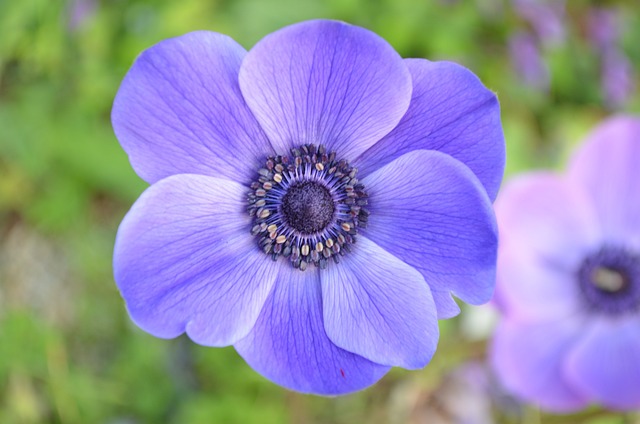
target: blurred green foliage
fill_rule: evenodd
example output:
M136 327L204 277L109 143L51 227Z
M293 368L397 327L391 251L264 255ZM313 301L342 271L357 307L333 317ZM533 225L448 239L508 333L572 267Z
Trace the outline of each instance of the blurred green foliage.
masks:
M442 342L432 364L421 372L393 371L371 390L336 399L298 395L279 388L252 371L232 349L206 349L184 339L158 340L131 325L111 275L111 253L118 222L146 185L134 174L112 131L109 119L111 104L121 79L140 51L165 38L202 28L229 34L248 49L264 35L290 23L311 18L335 18L368 27L387 39L403 56L456 61L472 69L501 99L508 154L508 175L531 167L560 167L574 144L599 120L614 111L605 106L595 52L585 36L587 13L596 3L583 0L568 4L565 41L542 50L552 78L548 91L525 86L512 65L507 44L515 31L527 26L507 0L459 1L415 0L159 0L0 0L0 305L0 423L99 423L122 424L153 423L361 423L409 422L415 403L403 408L398 395L409 386L417 399L431 396L444 384L448 372L470 359L483 359L485 343L465 334L463 317L442 323ZM592 409L577 417L550 417L530 407L501 408L495 404L496 421L509 423L582 422L597 424L632 422L630 418ZM640 15L634 2L606 2L624 10L622 48L634 66L637 87L640 56ZM631 113L640 111L640 97L636 90L622 110Z

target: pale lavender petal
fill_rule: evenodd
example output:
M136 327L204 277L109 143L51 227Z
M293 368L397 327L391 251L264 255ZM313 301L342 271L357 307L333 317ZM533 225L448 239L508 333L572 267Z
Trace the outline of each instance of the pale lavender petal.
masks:
M569 168L569 176L577 185L581 184L588 192L597 211L599 222L609 244L630 245L640 250L640 157L640 119L627 116L621 116L607 121L594 130L573 159Z
M486 192L472 172L460 162L445 154L435 151L417 150L406 154L366 177L363 182L370 197L370 213L369 224L363 234L388 252L420 271L431 288L438 291L451 291L466 302L477 304L485 303L491 298L495 283L495 272L497 241L497 229L491 204Z
M572 351L567 364L568 375L572 383L587 395L607 408L627 410L640 408L640 317L634 316L608 320L603 319L591 328Z
M419 272L364 237L359 237L351 253L337 266L330 266L320 274L325 326L328 337L338 346L378 363L412 369L422 368L429 362L437 346L438 332L436 309L428 286Z
M199 31L163 41L148 49L139 56L123 80L113 105L112 122L118 139L127 153L134 169L142 178L151 183L173 174L188 173L208 175L249 183L261 159L272 152L269 143L244 101L238 85L238 72L246 51L229 37L211 32Z
M490 353L493 367L501 381L508 390L530 402L533 402L551 411L560 412L569 412L576 411L586 406L589 400L565 381L565 358L582 331L582 322L574 319L569 319L535 325L522 324L507 319L502 322L495 331Z
M502 190L495 203L495 208L499 226L501 242L508 242L512 251L517 251L521 254L534 255L562 270L574 270L583 258L601 246L602 234L598 224L593 204L581 186L559 175L548 172L534 172L512 179Z
M269 35L255 45L247 55L240 72L240 86L247 102L278 152L285 153L292 147L306 143L323 144L344 158L353 159L394 128L408 108L411 96L411 77L402 59L385 40L366 29L335 21L316 20L292 25Z
M274 282L277 265L262 254L250 233L250 218L244 210L246 190L242 185L226 180L199 175L181 174L159 181L144 192L128 213L121 224L117 235L114 254L114 276L133 321L146 331L158 337L171 338L186 332L197 343L213 346L227 346L245 336L253 326Z
M499 104L494 93L487 89L474 74L462 66L448 62L432 62L422 59L405 59L413 79L413 90L411 103L408 111L395 129L356 160L353 164L359 168L359 174L363 177L408 152L420 149L441 151L450 155L467 165L476 175L484 186L493 201L502 179L505 160L505 143L501 125Z
M555 319L576 313L580 310L581 295L575 276L585 256L600 248L602 238L592 204L582 189L561 176L545 172L538 172L515 178L506 184L494 204L500 232L500 248L498 262L497 291L501 306L505 312L522 320L532 321Z
M584 312L582 294L576 278L576 271L579 265L574 268L566 268L553 262L553 258L544 258L522 250L524 243L510 243L501 241L498 259L496 295L500 310L511 318L516 318L520 321L537 322L556 320Z
M256 371L280 385L299 392L326 395L344 394L363 389L375 383L388 371L389 367L374 363L360 356L337 347L327 336L325 332L322 313L322 296L318 268L313 268L303 272L288 266L279 268L277 281L254 328L247 337L235 344L237 351Z

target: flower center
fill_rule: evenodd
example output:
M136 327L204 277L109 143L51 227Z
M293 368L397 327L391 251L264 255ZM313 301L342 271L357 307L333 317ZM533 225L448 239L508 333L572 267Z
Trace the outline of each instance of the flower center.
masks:
M326 228L333 218L335 207L334 202L329 189L320 183L313 181L302 181L294 184L290 186L283 198L281 209L284 219L289 226L299 232L309 234L316 233Z
M618 315L640 309L640 256L624 249L606 246L598 251L586 257L579 270L578 277L584 299L589 308L610 315Z
M591 276L591 283L598 289L607 293L616 293L625 289L629 283L629 278L622 272L618 270L605 267L599 267L594 269Z
M304 271L311 263L323 270L331 260L337 264L355 242L358 228L366 227L369 211L364 208L368 203L364 186L356 179L357 169L350 166L346 160L336 158L335 152L327 152L324 146L306 145L291 149L291 155L280 155L268 157L263 168L258 170L259 179L251 184L251 191L248 195L248 212L254 219L251 233L256 236L258 247L275 261L281 256L287 258L293 267Z

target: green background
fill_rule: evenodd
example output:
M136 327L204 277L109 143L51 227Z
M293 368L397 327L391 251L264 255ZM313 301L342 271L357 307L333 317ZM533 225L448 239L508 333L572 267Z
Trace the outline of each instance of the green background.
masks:
M54 0L0 0L0 423L382 423L457 422L479 402L490 407L496 423L640 423L638 416L613 414L593 407L577 416L549 416L504 394L483 367L486 331L480 324L487 311L465 308L461 317L442 322L440 347L429 367L413 372L394 370L370 390L339 398L308 397L279 388L251 370L231 348L210 350L184 339L158 340L137 329L129 320L112 277L111 256L117 225L146 185L134 174L112 131L108 115L120 81L136 56L144 49L165 38L202 28L229 34L248 49L263 36L287 24L311 18L335 18L370 28L389 41L402 56L456 61L472 69L500 97L508 154L507 176L530 168L561 168L573 147L598 121L617 111L607 107L600 85L600 65L597 53L586 36L588 11L597 3L623 9L621 47L632 63L637 88L640 63L640 15L635 1L601 3L572 0L566 11L566 38L557 44L543 46L542 53L551 74L551 88L543 91L523 85L510 60L508 42L513 33L530 28L508 1L364 0L299 1L295 0L99 0L80 22L71 23L72 4ZM639 113L640 99L637 89L619 111Z

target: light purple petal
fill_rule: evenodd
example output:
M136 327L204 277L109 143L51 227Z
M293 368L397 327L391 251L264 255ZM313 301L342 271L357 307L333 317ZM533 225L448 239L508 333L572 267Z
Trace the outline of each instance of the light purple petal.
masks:
M581 186L561 176L548 172L536 172L517 177L512 180L504 187L495 203L495 208L500 230L501 241L509 242L510 250L518 251L522 254L534 255L561 269L572 271L586 255L601 247L602 234L598 224L593 205Z
M438 338L438 329L435 305L428 286L419 272L390 254L365 237L358 237L356 245L340 264L329 267L320 274L325 326L328 337L338 346L381 364L414 369L424 367L430 360L436 349Z
M244 210L246 190L242 185L225 180L206 176L182 174L159 181L144 192L121 223L116 240L114 255L114 275L131 317L144 330L158 337L171 338L186 332L197 343L213 346L227 346L245 336L253 326L275 280L276 264L259 251L254 239L250 234L250 218Z
M523 325L511 320L504 320L495 331L490 353L493 367L501 381L508 390L528 401L533 402L551 411L560 412L569 412L579 410L588 404L588 398L584 397L565 381L564 363L567 354L579 336L582 322L575 320L567 319L559 321L536 325Z
M640 250L640 119L622 116L607 121L593 131L572 160L569 170L569 176L577 184L582 184L592 198L597 211L600 224L609 244L630 245Z
M112 116L113 127L136 172L148 182L152 183L173 174L188 173L208 175L247 183L251 181L261 158L272 153L271 146L244 101L238 85L238 72L246 51L229 37L216 33L200 31L163 41L148 49L139 56L123 80L113 105Z
M640 408L640 318L636 316L611 320L603 320L590 329L587 334L573 350L568 361L568 376L574 385L596 401L608 408L625 410L636 409Z
M497 241L497 230L492 207L486 192L472 172L460 162L445 154L436 151L416 150L404 155L366 177L363 182L370 197L370 212L369 225L363 234L388 252L420 271L431 288L438 291L451 291L466 302L480 304L487 302L491 297L494 290Z
M238 352L254 369L269 379L287 388L301 392L328 395L344 394L363 389L375 383L388 371L389 367L380 365L337 347L326 335L322 315L322 297L318 269L310 269L303 272L288 266L279 268L278 279L255 326L248 336L234 345Z
M553 262L553 258L545 258L538 256L533 256L521 250L522 244L501 242L498 261L496 296L499 300L499 306L502 312L521 321L532 322L538 322L562 319L583 312L582 294L576 278L576 269L567 269Z
M487 89L474 74L462 66L448 62L432 62L422 59L406 59L406 63L411 73L413 81L413 92L409 110L395 129L361 156L354 164L359 168L360 175L365 176L409 151L421 149L441 151L450 155L467 165L476 175L484 186L493 201L502 179L505 160L505 144L500 119L499 103L494 93Z
M306 143L323 144L347 160L355 158L395 127L408 108L411 96L411 77L402 59L385 40L366 29L335 21L317 20L292 25L269 35L255 45L247 55L240 72L240 86L247 102L278 152L287 153L291 147Z
M539 172L517 177L504 186L495 204L495 208L500 232L500 248L498 262L498 279L497 291L503 311L522 320L532 321L555 319L579 312L581 299L578 285L575 280L575 274L585 256L600 248L601 236L592 205L582 189L561 176L545 172Z

